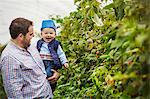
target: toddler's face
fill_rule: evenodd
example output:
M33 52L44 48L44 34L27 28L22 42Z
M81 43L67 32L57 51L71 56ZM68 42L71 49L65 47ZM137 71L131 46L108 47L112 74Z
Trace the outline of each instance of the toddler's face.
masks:
M41 33L41 36L45 42L49 43L50 42L56 37L56 31L55 33L54 29L50 28L44 28Z

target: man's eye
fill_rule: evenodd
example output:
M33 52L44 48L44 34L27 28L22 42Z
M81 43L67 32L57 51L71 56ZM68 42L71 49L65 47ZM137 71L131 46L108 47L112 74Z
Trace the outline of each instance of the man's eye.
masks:
M34 34L32 33L29 35L32 36Z

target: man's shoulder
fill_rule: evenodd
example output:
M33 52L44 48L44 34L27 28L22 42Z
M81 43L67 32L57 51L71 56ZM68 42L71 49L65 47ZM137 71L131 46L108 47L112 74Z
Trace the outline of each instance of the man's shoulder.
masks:
M7 45L2 52L1 56L1 60L6 57L11 57L12 56L12 52L16 52L12 49L11 48L9 45Z
M9 42L3 51L1 55L1 59L5 57L11 57L16 58L20 57L20 53L19 55L20 51L20 49L15 45L11 42Z
M2 56L5 55L9 54L11 51L12 50L9 44L10 43L8 43L2 52L1 56L2 54Z

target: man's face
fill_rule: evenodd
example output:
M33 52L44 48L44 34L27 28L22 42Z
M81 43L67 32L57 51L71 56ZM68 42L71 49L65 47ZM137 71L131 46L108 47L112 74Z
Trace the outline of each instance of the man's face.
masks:
M52 41L56 36L56 31L55 33L54 29L50 28L44 28L41 33L41 35L44 41L48 43Z
M33 26L31 26L28 28L28 32L24 37L22 43L23 44L25 49L26 49L30 46L32 37L34 37Z

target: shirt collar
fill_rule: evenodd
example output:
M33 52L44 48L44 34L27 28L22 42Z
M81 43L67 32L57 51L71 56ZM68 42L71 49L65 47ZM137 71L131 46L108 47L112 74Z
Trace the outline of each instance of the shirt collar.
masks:
M28 51L26 49L22 48L16 44L11 40L10 41L11 45L18 49L22 51Z

